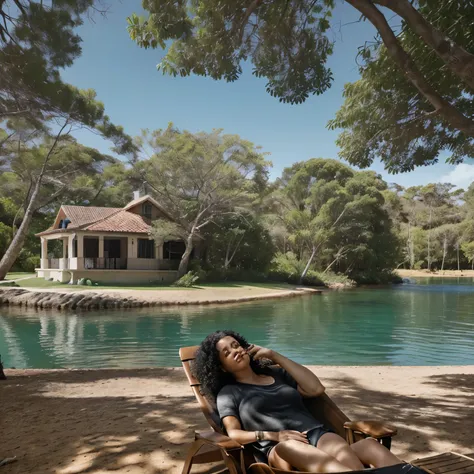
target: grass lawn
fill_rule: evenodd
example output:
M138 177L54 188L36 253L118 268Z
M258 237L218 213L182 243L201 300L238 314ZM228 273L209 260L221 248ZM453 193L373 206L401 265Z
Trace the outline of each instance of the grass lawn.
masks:
M48 281L43 278L30 278L18 282L16 286L26 288L37 288L39 289L58 288L71 291L84 290L116 289L149 290L178 290L179 288L168 286L146 285L140 286L136 286L104 284L100 284L96 286L71 285L54 281ZM6 286L5 284L1 286Z
M85 290L98 290L102 289L119 290L146 290L150 291L173 290L177 290L184 289L171 286L150 285L134 286L123 285L101 284L94 286L74 286L53 281L47 281L43 278L32 277L18 282L16 286L24 288L35 288L39 289L58 288L70 291ZM262 283L240 282L221 282L219 283L205 283L192 288L184 288L197 290L207 288L236 288L244 286L250 286L258 288L279 289L283 289L288 290L294 287L283 283ZM3 284L2 287L8 286ZM29 274L23 274L26 276Z
M21 272L10 272L12 273L8 273L5 278L7 280L14 280L18 278L24 278L30 276L30 277L34 277L35 273Z

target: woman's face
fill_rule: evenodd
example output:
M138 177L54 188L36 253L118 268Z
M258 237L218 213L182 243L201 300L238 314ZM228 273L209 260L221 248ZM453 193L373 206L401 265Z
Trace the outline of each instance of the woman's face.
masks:
M237 372L247 367L250 363L250 358L245 349L240 345L238 341L231 336L226 336L220 339L216 345L222 367L226 372L233 373Z

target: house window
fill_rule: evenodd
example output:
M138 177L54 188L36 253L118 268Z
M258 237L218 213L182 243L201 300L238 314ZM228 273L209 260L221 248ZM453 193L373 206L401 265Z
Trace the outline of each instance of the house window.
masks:
M142 216L146 218L151 219L152 217L152 205L148 203L144 203L142 206Z
M138 239L138 258L145 258L154 259L155 257L155 244L154 240L144 239Z
M185 251L185 246L184 242L180 241L169 241L164 243L163 251L163 255L164 259L176 260L180 260Z

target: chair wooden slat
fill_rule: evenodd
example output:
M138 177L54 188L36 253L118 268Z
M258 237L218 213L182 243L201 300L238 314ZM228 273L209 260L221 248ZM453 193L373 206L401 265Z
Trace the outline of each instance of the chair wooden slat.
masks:
M471 466L470 467L474 470L474 462L470 460L465 460L459 459L458 462L440 465L436 466L438 468L442 469L443 474L444 473L448 473L455 470L467 467Z
M182 363L186 376L191 387L200 385L199 381L196 379L192 373L191 367L190 365L190 361L183 361Z
M444 453L444 454L436 456L431 459L422 459L420 462L423 466L438 465L441 463L447 462L454 461L459 459L459 457L452 453Z
M436 461L444 459L444 460L457 457L452 453L442 453L444 454L432 456L424 458L420 458L413 461L412 460L412 464L421 465L427 464L429 462L436 460Z
M432 469L435 474L474 474L474 463L473 465L466 467L447 471L442 468L434 468Z
M343 438L345 438L345 434L344 423L350 420L337 406L325 392L324 394L318 397L305 399L305 404L312 415L318 420L326 426L330 428Z
M188 347L184 347L179 349L179 354L181 362L186 361L192 360L195 358L196 352L199 347L200 346L190 346Z
M455 457L449 459L437 461L433 461L425 463L424 462L423 466L431 467L429 466L443 467L462 462L471 462L471 465L473 461L467 460L464 458L459 457L455 456Z

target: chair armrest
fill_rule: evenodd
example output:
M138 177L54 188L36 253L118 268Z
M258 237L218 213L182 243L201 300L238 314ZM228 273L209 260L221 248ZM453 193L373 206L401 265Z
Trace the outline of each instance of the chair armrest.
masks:
M226 450L243 449L243 446L238 443L229 437L220 433L213 431L200 431L202 432L195 431L195 440L202 440L209 444Z
M344 423L344 428L350 430L363 433L368 436L378 439L378 438L391 437L395 436L397 433L397 429L390 425L377 421L368 420L366 421L350 421Z

